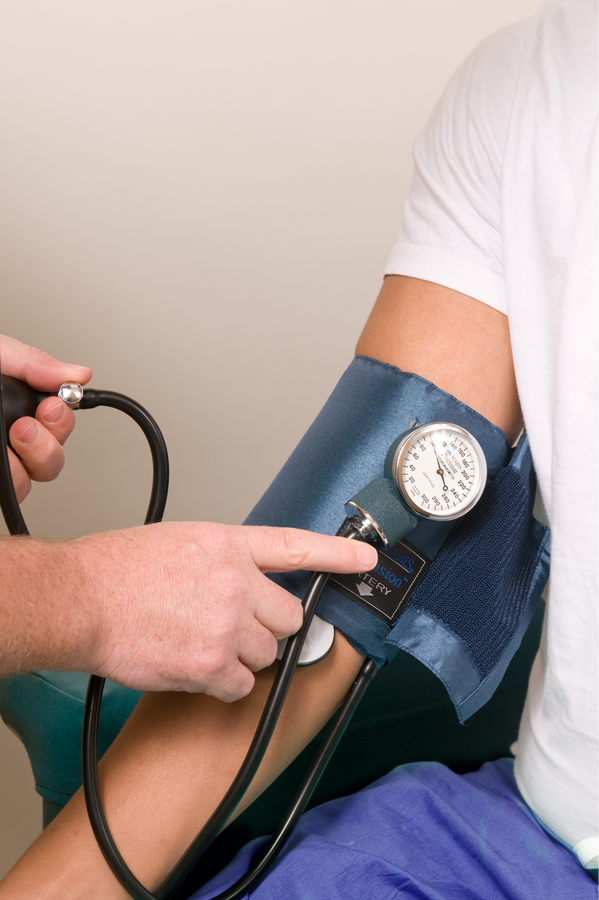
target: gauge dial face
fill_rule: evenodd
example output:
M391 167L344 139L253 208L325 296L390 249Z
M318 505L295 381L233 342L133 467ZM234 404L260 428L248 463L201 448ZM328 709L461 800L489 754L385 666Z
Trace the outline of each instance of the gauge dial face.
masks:
M450 520L462 516L476 504L485 486L487 474L486 460L482 449L474 437L463 428L449 423L433 423L417 428L408 434L399 445L393 459L393 474L401 495L411 510L424 517L439 520Z

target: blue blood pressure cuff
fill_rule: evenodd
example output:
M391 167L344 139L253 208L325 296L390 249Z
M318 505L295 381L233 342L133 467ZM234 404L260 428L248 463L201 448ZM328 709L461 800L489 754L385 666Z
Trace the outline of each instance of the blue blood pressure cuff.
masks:
M470 408L421 377L366 357L354 358L318 417L244 524L296 527L334 535L346 516L346 502L376 478L383 478L385 458L392 442L412 425L440 421L461 425L477 439L485 454L489 479L481 500L467 516L449 523L421 519L405 540L390 548L379 547L379 563L373 571L355 576L334 576L324 590L317 614L337 628L359 652L383 666L402 649L419 659L443 681L463 722L491 697L521 641L546 582L549 565L549 531L532 517L536 481L526 436L511 453L501 430ZM301 598L310 576L300 571L269 575L275 582Z

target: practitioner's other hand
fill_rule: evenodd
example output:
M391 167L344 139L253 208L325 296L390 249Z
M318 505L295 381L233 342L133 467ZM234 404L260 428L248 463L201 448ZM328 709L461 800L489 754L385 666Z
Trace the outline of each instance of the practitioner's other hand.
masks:
M64 465L64 454L62 446L75 426L75 415L58 396L44 399L38 406L35 418L22 417L13 424L9 435L12 448L8 450L12 476L18 500L22 502L31 490L31 481L50 481L57 477ZM17 340L6 336L0 336L0 362L2 374L9 375L25 382L33 388L43 392L57 391L64 381L75 381L85 384L90 380L92 373L90 368L62 363L42 351L23 344Z

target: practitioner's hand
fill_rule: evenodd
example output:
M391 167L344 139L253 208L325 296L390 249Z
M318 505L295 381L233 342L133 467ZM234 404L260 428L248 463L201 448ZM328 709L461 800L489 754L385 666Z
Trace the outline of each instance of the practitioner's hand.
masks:
M76 588L87 609L97 611L95 632L91 637L92 656L86 669L137 689L205 692L228 702L248 695L254 684L253 673L271 664L277 655L277 640L297 632L302 622L302 607L294 597L265 577L264 572L302 569L351 573L374 568L378 557L373 547L362 543L285 528L228 526L209 523L164 523L82 538L69 543L71 558L82 582Z
M35 418L25 417L18 419L10 429L10 440L14 453L9 447L9 456L12 476L19 502L25 499L31 488L31 480L48 481L58 476L64 464L64 454L62 446L75 426L75 414L57 397L45 399L38 407ZM43 352L6 336L0 336L0 362L2 374L9 375L24 381L34 389L47 392L57 390L64 381L76 381L84 385L90 380L92 372L89 368L62 363Z

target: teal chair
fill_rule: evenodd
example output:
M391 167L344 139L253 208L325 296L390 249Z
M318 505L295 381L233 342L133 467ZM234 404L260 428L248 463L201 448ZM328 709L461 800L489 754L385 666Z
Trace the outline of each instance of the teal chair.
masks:
M47 826L82 784L81 755L81 737L84 703L89 676L85 673L73 672L38 671L0 678L0 714L6 723L21 739L28 753L33 771L36 789L43 799L43 825ZM100 732L100 753L104 754L130 715L143 693L106 681L102 707L102 722Z

